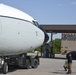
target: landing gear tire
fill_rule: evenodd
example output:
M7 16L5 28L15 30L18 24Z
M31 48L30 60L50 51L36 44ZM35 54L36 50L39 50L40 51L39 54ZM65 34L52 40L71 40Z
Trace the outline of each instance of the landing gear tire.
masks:
M8 71L8 64L5 62L3 65L2 70L5 75Z
M34 63L32 67L33 68L37 68L38 66L38 60L36 59L35 58Z

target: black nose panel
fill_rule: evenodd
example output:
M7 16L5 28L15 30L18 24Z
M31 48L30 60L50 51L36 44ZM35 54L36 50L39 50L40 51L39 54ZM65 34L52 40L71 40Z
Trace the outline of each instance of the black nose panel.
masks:
M45 34L45 38L44 43L46 43L49 39L49 37L46 31L41 27L39 27L44 33Z

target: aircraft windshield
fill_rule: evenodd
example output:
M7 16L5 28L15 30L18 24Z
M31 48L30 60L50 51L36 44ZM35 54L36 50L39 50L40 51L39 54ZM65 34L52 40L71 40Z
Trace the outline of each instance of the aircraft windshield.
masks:
M39 25L37 21L33 21L33 24L38 27L39 27Z

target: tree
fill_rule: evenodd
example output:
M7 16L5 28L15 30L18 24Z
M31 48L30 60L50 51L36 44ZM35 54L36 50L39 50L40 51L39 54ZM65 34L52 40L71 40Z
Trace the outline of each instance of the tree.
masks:
M54 40L53 40L52 44L53 42L53 49L54 53L60 53L61 41L62 40L58 38Z

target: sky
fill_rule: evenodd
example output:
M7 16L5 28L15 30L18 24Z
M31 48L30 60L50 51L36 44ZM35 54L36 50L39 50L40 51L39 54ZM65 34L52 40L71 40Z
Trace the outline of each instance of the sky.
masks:
M34 18L40 23L38 24L76 24L76 0L0 0L0 3L2 3L16 8L23 11L24 12L28 14ZM61 37L61 34L57 34L57 36L55 33L54 37Z

